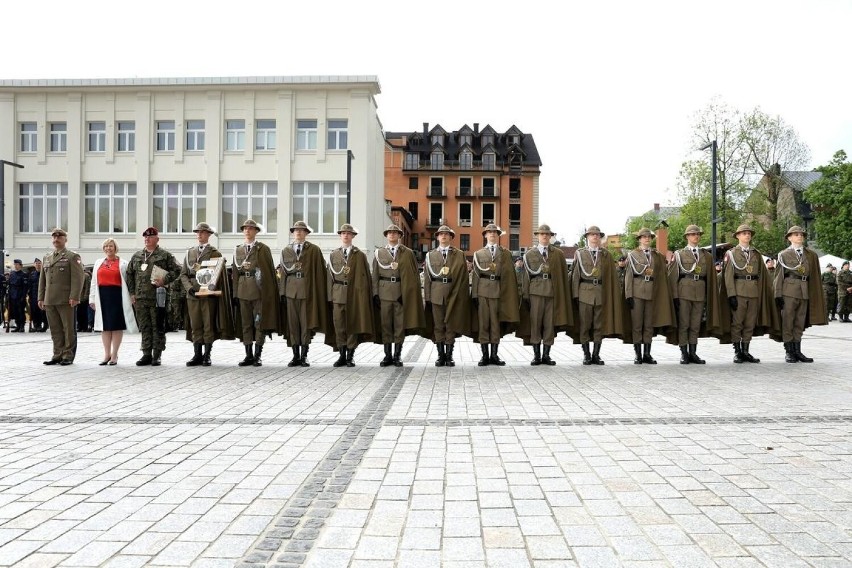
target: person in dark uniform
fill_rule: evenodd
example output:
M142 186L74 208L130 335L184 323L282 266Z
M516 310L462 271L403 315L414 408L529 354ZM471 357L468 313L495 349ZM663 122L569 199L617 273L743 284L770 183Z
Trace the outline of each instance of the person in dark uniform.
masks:
M805 328L814 325L827 325L827 315L820 283L815 276L819 273L819 261L816 253L805 246L805 238L807 234L801 226L793 225L785 234L791 246L779 252L774 285L775 304L781 313L782 327L782 336L786 352L785 361L789 363L803 362L810 363L813 359L802 354L801 347L802 335Z
M836 320L838 297L838 291L836 275L837 269L830 263L826 266L826 270L822 273L821 278L827 313L830 322Z
M8 305L8 287L9 289L8 280L9 274L4 270L0 275L0 318L3 318L0 322L8 333L9 327L9 320L6 312Z
M338 359L333 363L334 367L355 367L354 354L360 343L372 342L376 335L372 311L373 301L372 279L366 255L351 242L359 232L350 223L343 223L338 232L341 239L341 246L330 253L328 262L327 289L326 296L331 303L336 347L339 353Z
M14 332L24 332L26 321L25 309L27 296L29 285L27 274L23 271L23 264L21 259L16 259L13 261L14 269L10 272L9 287L9 320L15 320L15 327L11 330Z
M397 225L391 224L383 233L387 241L386 247L377 248L373 255L372 268L373 300L377 310L385 356L380 363L381 367L393 366L398 367L404 366L401 360L403 342L406 335L425 335L425 320L420 279L413 251L401 243L402 231Z
M62 228L54 228L51 234L54 251L45 255L43 263L43 276L39 279L38 302L40 308L46 310L53 346L53 354L51 359L44 361L45 366L59 364L64 366L72 364L76 353L77 339L74 317L75 308L80 302L83 283L83 270L80 255L66 248L67 234Z
M45 325L46 319L46 315L44 311L38 307L38 289L42 266L42 260L36 257L33 262L33 268L28 275L29 289L29 305L30 321L29 332L41 332L46 331Z

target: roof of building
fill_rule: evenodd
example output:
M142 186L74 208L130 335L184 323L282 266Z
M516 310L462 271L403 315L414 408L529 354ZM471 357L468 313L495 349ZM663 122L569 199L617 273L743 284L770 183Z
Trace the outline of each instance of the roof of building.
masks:
M373 75L322 75L318 76L256 76L234 77L176 77L156 78L152 77L140 78L90 78L68 79L12 79L0 80L0 88L26 88L113 87L214 86L279 85L291 85L373 83L379 93L380 89L378 77Z
M784 171L781 175L783 181L793 189L799 191L803 191L817 180L821 179L823 173L814 171Z

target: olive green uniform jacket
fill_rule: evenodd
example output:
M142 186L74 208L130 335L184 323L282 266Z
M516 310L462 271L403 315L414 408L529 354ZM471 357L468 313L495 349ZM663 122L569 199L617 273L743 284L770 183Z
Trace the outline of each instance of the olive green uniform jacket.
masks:
M336 248L329 257L327 280L327 296L330 302L332 297L331 290L335 282L346 281L346 335L356 337L356 345L381 339L381 333L376 331L373 310L371 275L366 255L357 247L353 245L349 253L347 264L349 271L347 275L340 271L344 268L342 251ZM330 334L333 339L336 335L335 331L331 329ZM332 345L334 351L338 349L338 345ZM339 273L335 275L332 270Z
M403 307L403 317L404 335L418 335L428 339L432 335L427 327L422 295L421 282L416 260L411 249L401 244L397 246L396 261L398 266L396 270L380 268L379 262L388 267L393 260L386 248L382 247L374 251L372 267L373 293L378 295L381 285L380 277L399 277L400 293L399 300ZM381 331L381 311L379 307L374 306L373 311L374 327L377 331ZM375 343L382 343L381 332L375 336Z
M721 311L718 280L712 256L708 251L699 248L699 255L700 276L706 276L705 286L704 313L699 332L699 337L710 337L721 338L726 332L730 334L730 320L722 320ZM668 279L673 298L679 298L678 289L682 271L685 279L695 276L695 271L688 273L681 270L680 266L688 270L693 268L696 263L691 252L685 249L673 252L676 256L668 266ZM672 327L667 334L667 343L674 345L679 345L679 318L675 317Z
M499 257L497 261L499 276L499 309L498 316L500 323L500 335L504 336L517 330L520 319L520 302L518 292L517 278L510 250L498 246ZM488 278L479 274L475 262L471 272L472 276L471 297L477 297L476 292L480 278ZM478 339L478 311L474 309L471 325L473 337ZM480 251L486 251L484 256L479 260L481 265L491 262L490 255L485 248Z
M260 285L261 307L261 314L260 329L267 334L274 333L279 334L283 333L284 327L281 317L279 302L277 272L274 266L271 251L266 244L256 241L252 251L256 256L256 269L260 270L261 278ZM240 267L237 263L237 257L235 253L231 274L232 279L231 290L236 290ZM235 302L233 318L233 322L241 322L241 313L240 302Z
M758 294L759 308L757 321L753 332L753 336L769 335L775 341L782 342L780 314L778 312L773 299L774 295L772 276L762 260L758 264ZM730 333L731 311L728 301L729 294L728 283L733 282L732 278L736 271L730 258L734 249L727 251L723 271L723 277L719 279L720 316L726 325L720 338L720 344L732 344ZM762 259L762 254L754 247L750 248Z
M578 334L574 329L578 316L571 299L571 285L569 272L566 260L561 249L553 245L549 245L547 251L548 258L547 263L549 272L551 276L554 294L553 301L553 321L555 334L565 332L569 335ZM531 334L529 310L524 302L520 309L520 320L516 337L523 339L525 345L531 345L530 340ZM530 285L530 273L525 267L522 271L522 292L524 299L528 299L528 293ZM541 258L535 246L536 251L530 250L527 255L537 254Z
M475 314L472 310L469 288L469 275L465 258L463 252L454 247L450 247L446 265L449 271L446 277L451 278L454 285L452 290L446 299L447 329L453 332L457 337L464 335L472 337L472 324ZM439 273L442 264L436 259L442 257L438 249L434 249L427 254L424 264L424 298L427 303L425 310L427 330L430 340L435 341L433 314L431 304L432 275L429 267L425 264L430 262L430 257L435 257L432 268L433 272ZM439 274L438 278L444 277Z
M624 303L623 290L617 272L617 266L609 251L603 247L598 249L600 256L596 265L600 272L597 278L600 282L602 297L602 338L623 338L624 332L623 310ZM575 304L583 300L587 291L582 289L595 284L582 281L596 278L591 273L591 256L587 249L581 249L576 252L571 274L572 284L572 294ZM580 343L579 330L575 329L569 334L572 338L574 343ZM584 269L591 274L584 274Z
M216 302L216 319L213 332L216 339L232 340L236 338L232 307L232 297L228 272L226 263L224 263L214 290L222 291L222 295L206 296L199 296L197 300L189 299L186 302L199 301ZM201 289L194 276L196 271L194 265L209 260L224 256L212 245L208 244L205 248L204 253L199 255L196 247L190 248L181 268L180 283L187 296L190 289L197 291ZM184 326L186 330L186 339L192 342L192 329L191 320L185 303L183 315Z

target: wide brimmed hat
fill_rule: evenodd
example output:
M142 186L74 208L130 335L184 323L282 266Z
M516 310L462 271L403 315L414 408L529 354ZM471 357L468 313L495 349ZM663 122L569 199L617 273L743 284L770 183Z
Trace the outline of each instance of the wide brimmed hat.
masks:
M402 235L403 231L397 225L393 224L392 224L387 227L387 229L383 231L383 236L385 236L386 237L388 233L392 232L396 232Z
M595 225L589 226L584 235L584 237L586 237L590 234L598 234L601 238L605 238L605 234L601 231L599 227Z
M747 224L742 224L737 227L737 228L733 235L735 238L739 233L744 232L750 232L753 236L755 233L754 229Z
M195 233L206 232L212 235L216 235L216 232L209 224L204 222L199 222L196 226L193 231Z
M300 220L295 222L290 228L290 232L293 233L295 229L300 229L304 230L308 233L311 233L312 231L311 227L306 224L305 222Z
M239 230L242 231L247 227L253 228L257 230L258 232L263 231L261 227L257 222L252 219L248 219L240 225Z
M482 235L485 236L486 232L493 231L498 233L498 236L504 234L503 230L497 225L493 223L489 223L482 231Z
M61 228L56 228L52 229L51 236L64 236L68 237L66 231Z
M337 233L340 234L347 232L354 234L352 235L357 235L358 233L357 229L352 225L348 223L343 223Z
M445 225L441 225L437 230L435 234L436 236L441 233L446 233L450 235L454 238L455 236L455 232L449 226Z
M637 238L646 237L654 238L655 236L653 232L650 229L643 227L638 232L634 234Z
M802 233L806 238L807 234L807 233L804 228L798 225L793 225L795 226L790 227L785 235L785 238L788 238L791 234L796 233Z
M703 235L703 230L697 225L692 224L692 225L687 226L684 232L684 236L688 235L689 234L696 234Z
M142 234L143 237L154 236L158 236L159 232L157 228L152 226L145 229Z
M534 230L534 235L543 234L548 234L552 236L556 236L556 233L552 231L549 225L545 224L541 224L535 232Z

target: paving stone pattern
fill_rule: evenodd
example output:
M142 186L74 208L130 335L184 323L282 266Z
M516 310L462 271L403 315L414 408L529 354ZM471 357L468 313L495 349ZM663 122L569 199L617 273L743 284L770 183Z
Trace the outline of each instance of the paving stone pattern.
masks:
M335 355L325 347L313 347L310 368L286 368L290 353L279 339L266 344L263 368L239 368L241 344L216 342L210 368L185 368L192 346L173 332L161 368L136 368L138 336L127 336L118 367L97 367L102 351L98 334L80 334L77 363L69 367L44 367L51 346L44 334L0 335L0 566L49 566L348 567L474 567L851 566L852 558L852 387L848 365L852 326L836 323L806 332L803 351L818 361L810 365L785 365L781 345L756 338L750 351L764 361L759 365L733 365L731 347L702 341L698 350L709 364L680 366L678 349L655 341L656 366L632 365L632 348L611 340L604 343L605 367L582 367L582 351L561 337L552 351L557 367L531 367L529 350L513 339L500 346L508 366L478 368L479 346L465 340L457 344L455 369L435 368L435 347L421 339L406 342L403 368L378 368L382 346L361 346L354 368L331 368Z

